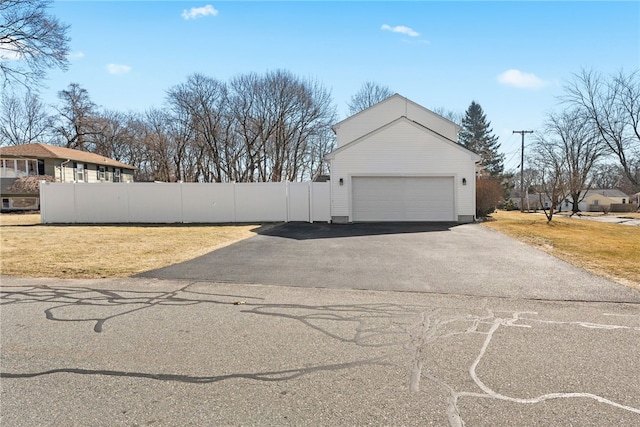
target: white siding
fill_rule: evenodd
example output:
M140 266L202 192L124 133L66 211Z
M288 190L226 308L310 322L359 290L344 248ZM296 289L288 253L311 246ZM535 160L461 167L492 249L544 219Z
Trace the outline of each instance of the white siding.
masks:
M424 108L408 100L407 108L407 112L406 116L411 120L415 121L443 136L453 141L457 141L458 126L452 122L431 111Z
M56 168L56 170L59 175L60 182L73 182L74 180L74 168L67 165L72 164L70 165L74 164L70 162L63 166L62 167L62 171L59 164Z
M453 177L454 184L456 216L475 216L475 163L471 153L407 120L401 120L373 134L342 151L336 153L331 163L332 216L343 216L353 220L351 209L352 189L352 177L357 176L396 176ZM462 178L466 179L466 185L462 185ZM338 184L343 178L343 185Z
M337 138L337 147L340 147L363 136L400 117L406 117L410 120L415 121L443 136L453 141L457 141L457 126L451 122L415 103L399 95L394 96L341 122L334 127Z

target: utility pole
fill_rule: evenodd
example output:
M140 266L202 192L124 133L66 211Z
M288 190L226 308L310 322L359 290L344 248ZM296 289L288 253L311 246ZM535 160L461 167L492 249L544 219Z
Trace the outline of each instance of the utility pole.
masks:
M525 134L534 132L531 130L528 131L526 130L515 131L514 129L513 134L519 133L522 137L521 150L521 160L520 167L521 171L520 190L520 212L524 212L524 179L523 175L524 153L524 138Z

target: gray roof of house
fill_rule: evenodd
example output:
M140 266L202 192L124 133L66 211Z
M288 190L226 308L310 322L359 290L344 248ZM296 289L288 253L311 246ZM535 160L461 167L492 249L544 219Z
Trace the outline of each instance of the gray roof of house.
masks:
M597 194L602 195L606 197L628 197L628 195L620 190L618 189L591 189L586 192L586 196Z

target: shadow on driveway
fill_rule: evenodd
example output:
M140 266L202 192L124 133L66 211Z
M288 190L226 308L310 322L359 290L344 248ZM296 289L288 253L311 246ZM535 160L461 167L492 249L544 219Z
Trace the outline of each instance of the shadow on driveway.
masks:
M423 222L409 223L365 223L343 224L317 223L303 223L289 223L274 227L268 228L264 231L257 230L257 234L299 240L319 239L342 238L362 236L392 235L397 234L439 232L448 230L458 225L457 223L447 222L435 222L427 223Z

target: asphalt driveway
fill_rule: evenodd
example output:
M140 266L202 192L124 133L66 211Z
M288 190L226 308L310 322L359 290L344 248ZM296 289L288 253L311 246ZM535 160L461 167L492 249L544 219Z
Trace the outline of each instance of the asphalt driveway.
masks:
M410 223L398 224L381 223L340 225L330 224L288 223L190 261L143 273L136 277L170 280L189 280L244 284L265 284L320 288L385 290L500 297L575 301L640 302L640 293L616 284L559 260L541 251L477 224Z

